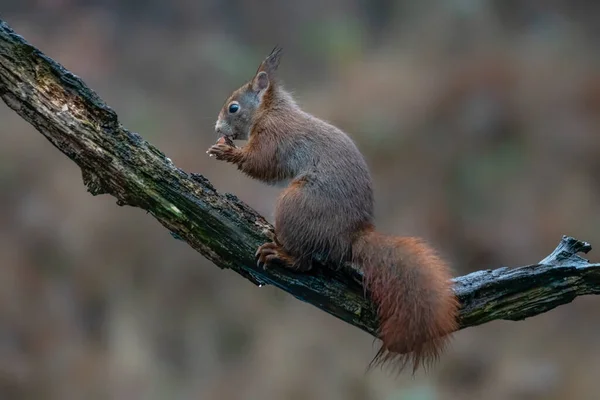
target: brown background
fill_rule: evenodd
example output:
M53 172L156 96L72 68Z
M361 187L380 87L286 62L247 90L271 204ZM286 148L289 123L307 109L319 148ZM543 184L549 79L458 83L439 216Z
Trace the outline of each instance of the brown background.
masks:
M438 246L454 264L456 275L486 268L534 263L550 252L565 233L600 246L600 134L599 3L590 1L317 1L175 0L171 1L0 0L0 16L26 39L85 80L118 113L123 124L157 145L181 168L206 175L222 191L230 191L269 217L277 192L206 156L205 149L214 142L213 123L225 97L253 73L259 61L278 43L286 48L281 75L304 108L348 131L364 152L376 181L377 217L382 231L422 235ZM271 287L259 289L230 272L220 271L138 209L116 207L113 197L93 197L85 191L78 168L2 103L0 117L0 399L328 399L417 399L597 399L600 370L600 298L587 297L522 323L496 322L457 333L451 349L430 373L396 379L383 372L363 373L376 348L369 336ZM598 249L589 256L598 261Z

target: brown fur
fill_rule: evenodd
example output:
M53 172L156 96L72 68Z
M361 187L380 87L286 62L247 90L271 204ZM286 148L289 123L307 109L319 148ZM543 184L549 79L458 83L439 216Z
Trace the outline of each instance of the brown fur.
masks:
M362 267L365 287L370 291L372 300L377 304L381 322L379 335L384 343L371 365L391 362L401 369L408 364L412 364L414 373L420 366L428 367L437 360L449 339L448 335L457 329L457 315L458 301L453 294L448 267L435 253L432 249L419 238L407 237L389 237L368 229L354 244L353 261Z
M219 115L216 131L231 138L249 137L246 146L239 148L224 144L214 144L207 153L234 164L250 177L272 184L291 182L279 197L275 211L275 240L257 249L257 264L267 266L278 263L299 271L308 271L312 266L312 256L317 254L334 263L351 261L360 267L364 274L365 285L378 308L382 346L372 364L391 363L401 368L410 362L414 372L421 365L426 366L437 359L448 339L448 334L457 329L458 302L451 289L449 268L424 242L417 238L384 236L374 231L372 180L365 160L351 139L339 129L301 110L274 77L282 51L276 49L260 66L255 77L229 97ZM226 109L232 101L239 101L240 111L233 114ZM261 71L267 72L267 80L264 74L257 80Z

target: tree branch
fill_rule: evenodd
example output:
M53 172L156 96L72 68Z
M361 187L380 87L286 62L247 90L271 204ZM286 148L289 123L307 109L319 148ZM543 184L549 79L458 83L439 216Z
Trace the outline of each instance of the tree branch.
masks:
M197 174L189 174L179 169L161 152L138 135L124 128L119 122L116 113L76 76L29 44L0 19L0 96L6 104L34 127L81 168L84 184L92 195L109 194L117 198L117 204L138 207L147 211L177 238L184 241L219 267L231 269L257 285L273 285L377 337L377 319L374 306L364 295L360 272L346 265L340 268L318 268L311 274L299 274L283 269L264 270L257 268L253 256L256 248L267 240L272 227L263 217L232 195L218 193L207 179ZM577 296L600 293L600 264L592 264L575 254L590 251L591 245L565 236L555 251L538 264L512 269L504 268L476 272L454 279L456 293L462 304L460 315L462 329L494 320L522 320L570 302Z

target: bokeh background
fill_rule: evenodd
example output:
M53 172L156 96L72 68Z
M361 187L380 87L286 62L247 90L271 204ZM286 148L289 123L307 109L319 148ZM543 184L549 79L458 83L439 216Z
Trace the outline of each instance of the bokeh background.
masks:
M0 16L27 40L83 78L118 113L123 124L158 146L181 168L206 175L221 191L230 191L270 218L277 190L245 178L232 167L206 157L205 150L214 142L213 123L226 96L252 75L261 59L278 43L286 48L280 74L305 109L349 131L367 158L376 183L377 217L381 229L389 233L423 235L451 260L457 275L480 269L535 263L549 253L565 233L600 246L600 2L578 0L526 1L490 0L399 1L381 0L281 1L199 0L0 0ZM272 287L257 288L235 274L215 267L139 209L118 207L110 196L91 197L84 188L79 169L4 104L0 104L0 399L124 399L279 400L596 399L600 390L600 298L587 297L524 322L496 322L458 332L449 351L431 372L397 378L383 371L364 372L376 349L370 336ZM598 260L597 249L589 257Z

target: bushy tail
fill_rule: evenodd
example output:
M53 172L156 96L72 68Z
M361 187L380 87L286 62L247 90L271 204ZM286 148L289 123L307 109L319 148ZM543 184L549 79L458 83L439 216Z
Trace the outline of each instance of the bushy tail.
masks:
M458 328L457 320L459 303L452 289L450 270L447 266L428 245L418 238L408 237L390 237L368 230L355 240L353 247L353 261L364 273L364 284L372 300L377 305L380 324L379 336L383 343L370 366L380 365L389 363L400 370L412 363L413 373L421 366L426 368L436 361L447 343L450 334Z

